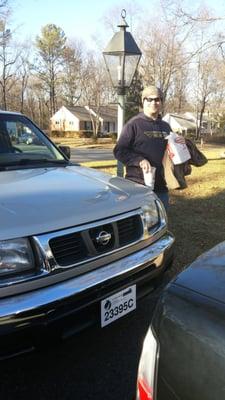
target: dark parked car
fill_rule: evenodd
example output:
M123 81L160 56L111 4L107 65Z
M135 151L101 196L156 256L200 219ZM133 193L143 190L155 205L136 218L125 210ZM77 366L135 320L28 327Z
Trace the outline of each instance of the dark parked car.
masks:
M166 213L159 199L146 187L98 171L73 164L69 160L69 150L66 146L57 148L39 128L23 115L16 113L0 112L0 219L1 223L0 236L0 356L29 350L38 345L42 336L48 344L56 337L66 337L92 324L98 324L102 328L135 310L140 298L154 289L163 273L172 261L172 247L174 239L168 230ZM27 130L39 142L39 146L32 146L22 143L12 143L10 137L15 136Z
M151 326L146 336L140 361L138 377L138 391L137 400L144 400L150 399L159 400L220 400L225 399L225 241L201 256L171 282L162 295L155 311Z

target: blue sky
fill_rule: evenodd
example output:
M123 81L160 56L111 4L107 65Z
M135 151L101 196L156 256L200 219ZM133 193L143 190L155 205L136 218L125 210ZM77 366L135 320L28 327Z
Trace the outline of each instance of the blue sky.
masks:
M112 31L106 30L103 20L104 15L110 15L110 11L117 6L120 11L123 7L128 9L128 5L133 1L124 0L124 2L117 0L65 0L61 1L53 0L12 0L12 27L17 26L17 36L22 40L26 38L35 38L35 36L40 34L41 27L49 23L53 23L62 28L68 38L75 38L83 40L84 44L89 48L93 47L93 35L101 35L107 44L108 40L112 35ZM225 16L225 9L224 0L209 0L204 2L215 9L216 13L221 13L223 9ZM150 16L154 3L157 4L160 0L137 0L134 2L142 8L149 10ZM202 1L194 0L186 0L190 8L192 3L195 8L197 4L202 4ZM120 18L118 11L118 23Z
M53 0L13 0L12 26L18 26L18 32L20 33L20 37L34 37L40 33L41 27L49 23L53 23L62 28L64 31L67 37L73 38L71 37L79 38L91 45L91 36L102 30L103 32L105 29L102 18L105 13L112 7L121 4L121 1L109 0L65 0L61 1ZM120 18L118 14L118 23Z

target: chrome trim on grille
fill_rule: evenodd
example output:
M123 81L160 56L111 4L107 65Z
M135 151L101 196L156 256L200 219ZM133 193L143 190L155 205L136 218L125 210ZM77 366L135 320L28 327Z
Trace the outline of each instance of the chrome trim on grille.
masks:
M52 271L61 269L61 270L73 267L82 265L88 262L96 260L107 255L109 255L131 246L145 239L144 234L144 230L142 214L143 214L141 209L112 217L92 223L87 224L80 226L46 234L40 235L34 237L36 243L41 250L40 250L43 256L45 255L48 268ZM80 260L76 263L69 264L65 266L59 265L56 260L50 247L49 243L51 239L74 233L80 232L94 228L99 226L117 222L121 220L126 219L132 216L137 216L135 215L139 215L141 219L143 228L143 232L140 238L126 245L95 256L88 260Z
M83 265L107 256L110 256L120 251L140 243L143 248L143 241L145 241L147 246L157 241L160 237L166 233L167 229L167 222L160 201L155 200L159 211L159 221L158 225L152 228L150 233L146 227L142 209L138 209L119 215L95 222L74 227L46 234L34 236L30 238L36 250L36 256L37 268L34 273L30 273L24 274L1 278L0 283L0 288L4 288L11 287L16 284L28 283L40 278L44 278L52 273L57 272L64 271L70 268ZM52 253L49 243L50 239L65 235L72 233L81 232L84 230L93 228L110 223L116 222L134 216L139 216L140 216L143 228L143 235L137 240L125 245L98 255L88 260L81 261L63 267L58 265Z
M27 324L44 315L48 312L42 308L51 306L51 311L58 307L67 299L82 293L91 288L102 284L118 277L122 277L128 273L137 270L142 266L151 266L154 264L156 269L163 265L162 264L166 251L170 249L175 239L168 233L163 236L158 240L146 248L132 254L109 264L101 268L54 285L18 295L0 299L0 323L2 326L10 324L11 328L13 324L20 326L21 322L25 319ZM32 314L30 313L32 309Z

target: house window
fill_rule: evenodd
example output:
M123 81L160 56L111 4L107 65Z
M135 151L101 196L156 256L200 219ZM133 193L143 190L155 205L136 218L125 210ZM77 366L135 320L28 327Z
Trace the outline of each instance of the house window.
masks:
M92 130L92 122L90 121L84 121L84 130Z
M109 132L110 130L110 123L109 122L105 122L104 125L104 130L105 132Z
M69 121L69 125L73 125L75 123L73 121Z

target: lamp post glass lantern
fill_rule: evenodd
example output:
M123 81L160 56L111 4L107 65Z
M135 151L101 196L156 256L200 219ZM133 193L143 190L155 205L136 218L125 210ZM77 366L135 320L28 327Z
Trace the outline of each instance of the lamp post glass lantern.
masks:
M130 87L141 57L141 52L130 32L126 31L126 28L129 27L125 19L126 15L126 11L123 9L121 13L121 21L119 25L120 31L116 32L103 52L105 62L113 87L117 90L118 98L118 122L117 131L118 129L117 137L118 139L124 124L125 99L126 90ZM119 161L117 167L117 176L123 176L123 166Z

